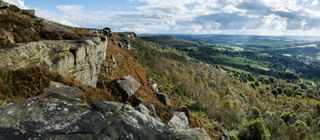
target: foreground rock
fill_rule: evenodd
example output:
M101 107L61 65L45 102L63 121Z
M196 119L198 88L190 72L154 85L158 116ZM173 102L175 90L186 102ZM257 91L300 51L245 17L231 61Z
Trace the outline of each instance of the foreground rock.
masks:
M210 139L203 129L188 129L183 131L169 128L161 122L151 116L142 114L131 106L116 102L104 102L91 105L73 97L83 93L80 89L70 87L57 83L51 83L50 87L46 89L44 94L38 97L35 97L22 103L4 105L0 107L0 139L74 139L81 140L100 139L105 140L124 139L128 140L141 139L146 139L159 140L168 139L205 140Z
M57 41L42 41L30 43L22 44L17 47L8 49L0 49L0 69L15 69L27 67L33 65L41 65L46 66L62 75L76 80L95 87L98 79L98 75L100 71L100 67L105 59L107 46L107 40L103 40L99 37L89 39L74 41L67 41L63 40Z

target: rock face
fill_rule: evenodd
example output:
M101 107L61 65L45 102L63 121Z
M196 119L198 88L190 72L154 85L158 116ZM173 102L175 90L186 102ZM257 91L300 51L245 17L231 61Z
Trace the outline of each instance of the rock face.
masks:
M16 69L30 66L31 65L41 65L46 66L62 75L72 78L76 80L95 87L96 85L101 65L105 59L107 46L107 40L103 40L99 37L98 37L85 40L71 41L62 40L58 41L42 41L30 43L22 44L17 47L8 49L0 49L0 69L6 68L7 69Z
M170 129L160 121L148 115L145 115L136 110L131 106L116 102L104 102L91 105L74 97L76 95L82 94L82 90L57 83L51 83L50 87L46 89L44 94L38 97L32 98L22 103L4 105L0 107L0 139L71 139L86 140L95 139L108 140L121 139L125 140L144 139L160 140L167 139L208 140L210 139L203 129L194 129L180 130Z

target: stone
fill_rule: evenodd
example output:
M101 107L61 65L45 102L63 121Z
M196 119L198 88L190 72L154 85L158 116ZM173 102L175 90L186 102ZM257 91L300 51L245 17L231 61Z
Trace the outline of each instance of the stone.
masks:
M54 82L50 82L50 84L48 88L44 89L44 93L55 93L60 94L67 97L75 97L77 95L85 93L81 90L77 88L68 86L60 83Z
M187 116L186 116L184 112L175 112L174 111L173 116L170 120L168 124L169 127L174 128L178 130L185 130L189 129L189 120Z
M95 87L98 80L98 76L100 72L100 68L106 57L107 41L102 41L99 37L96 37L83 40L69 40L41 41L21 44L17 47L12 48L8 49L0 49L0 69L4 69L12 70L16 69L23 68L34 65L41 65L49 68L52 70L57 72L62 75L91 86Z
M157 92L157 97L159 101L165 105L170 106L170 100L168 95L164 93L159 92L158 94Z
M157 93L159 92L158 86L155 82L155 84L152 84L151 86L154 92Z
M141 86L142 85L131 76L130 75L128 76L124 77L116 81L117 85L117 92L122 95L121 96L122 100L126 100L137 92Z
M146 115L150 115L151 117L151 111L143 104L139 104L139 105L134 108L143 114Z
M109 27L105 27L105 29L104 27L102 31L104 35L108 37L112 37L112 32L110 28Z
M158 93L159 91L158 85L155 80L154 80L151 78L149 78L149 82L151 86L151 87L155 93Z
M117 62L115 56L113 54L112 59L112 65L114 68L117 67Z
M180 130L168 128L165 124L153 117L142 113L133 108L132 106L117 102L106 101L89 105L85 102L78 99L70 95L77 95L79 90L80 89L72 87L59 83L52 82L46 90L44 94L36 97L31 98L21 103L13 103L0 106L0 139L60 139L65 140L69 139L86 140L104 139L108 140L121 139L129 140L140 139L162 140L166 139L175 140L185 139L190 140L207 140L208 136L204 130L199 128L195 129Z
M193 129L189 129L185 131L175 131L175 133L173 137L172 138L172 139L185 140L211 140L211 139L205 130L206 129L200 128L191 128Z
M132 98L131 105L134 107L136 107L134 108L144 114L146 114L152 116L157 119L160 120L157 115L156 110L154 106L154 105L151 104L150 106L150 104L146 105L148 104L141 99L135 96Z
M189 120L190 118L190 110L186 107L182 107L178 109L175 111L182 112L183 112Z

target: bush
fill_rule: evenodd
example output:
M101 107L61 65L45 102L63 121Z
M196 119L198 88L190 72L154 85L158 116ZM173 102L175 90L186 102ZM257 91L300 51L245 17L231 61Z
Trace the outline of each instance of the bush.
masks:
M283 121L288 124L289 123L290 124L294 123L296 119L296 115L290 112L285 112L280 115L280 116Z
M262 117L261 116L260 109L259 108L254 106L254 107L251 108L251 116L255 119Z
M300 139L304 139L305 138L307 134L306 135L307 129L307 124L304 122L300 120L298 120L293 124L297 130L299 134Z
M269 140L270 138L270 134L268 129L267 129L262 121L263 120L257 119L252 121L251 121L241 129L240 128L239 137L242 140Z

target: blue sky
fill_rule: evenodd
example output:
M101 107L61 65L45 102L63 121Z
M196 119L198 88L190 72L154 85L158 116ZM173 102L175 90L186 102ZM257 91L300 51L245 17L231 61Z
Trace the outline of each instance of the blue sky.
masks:
M131 5L128 0L25 0L24 3L24 4L29 6L30 7L45 9L52 10L56 10L56 7L60 5L83 5L86 9L91 10L105 10L114 9L129 10L133 10L134 8L135 7Z
M116 31L133 31L139 33L155 33L196 34L244 34L267 35L308 35L317 36L320 30L320 4L319 0L89 0L4 0L17 5L23 8L36 9L38 16L64 24L83 27L93 27L98 28L109 27Z

